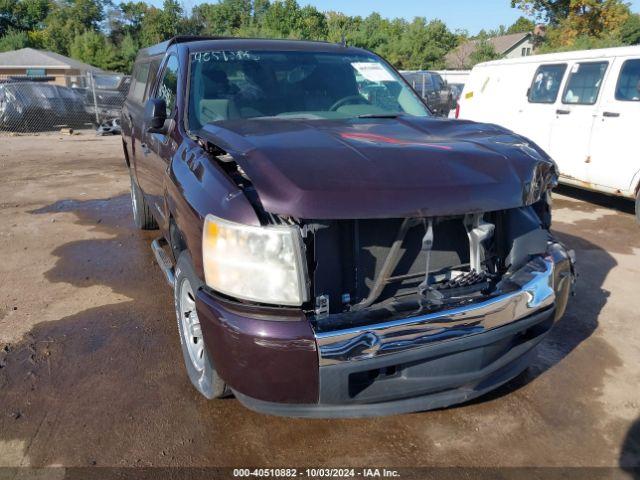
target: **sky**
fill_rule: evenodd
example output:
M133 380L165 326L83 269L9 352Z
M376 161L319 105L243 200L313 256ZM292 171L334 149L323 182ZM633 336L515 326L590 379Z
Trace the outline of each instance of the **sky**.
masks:
M510 7L510 0L297 0L300 5L312 5L321 11L335 10L350 15L368 16L371 12L377 12L388 18L402 17L409 20L417 16L423 16L429 19L437 18L443 20L451 30L462 29L474 34L483 29L493 29L501 25L509 26L523 13L519 10ZM640 0L629 1L632 11L640 14ZM200 0L183 0L185 8L189 9L195 5L204 2ZM149 0L152 4L160 6L163 0ZM215 0L206 0L207 3L215 3Z

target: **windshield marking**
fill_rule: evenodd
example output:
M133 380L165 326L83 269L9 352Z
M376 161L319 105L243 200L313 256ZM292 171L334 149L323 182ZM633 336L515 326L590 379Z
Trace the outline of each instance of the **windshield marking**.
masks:
M260 56L245 50L221 50L217 51L197 52L193 54L193 59L198 62L222 61L225 62L241 60L260 60Z

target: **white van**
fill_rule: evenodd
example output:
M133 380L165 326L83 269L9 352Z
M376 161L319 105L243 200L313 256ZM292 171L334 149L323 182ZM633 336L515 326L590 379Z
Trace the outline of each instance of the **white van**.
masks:
M560 182L592 190L636 199L636 215L640 221L640 99L640 46L625 47L530 56L521 58L488 62L475 66L460 98L456 114L458 118L498 124L525 136L539 145L557 162L561 175Z

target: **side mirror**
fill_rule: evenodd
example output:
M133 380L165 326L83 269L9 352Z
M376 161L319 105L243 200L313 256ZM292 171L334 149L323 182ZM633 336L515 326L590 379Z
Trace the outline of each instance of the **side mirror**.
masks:
M165 127L166 119L166 103L164 99L158 98L149 98L145 104L144 119L144 123L147 129L147 132L164 134L167 130Z

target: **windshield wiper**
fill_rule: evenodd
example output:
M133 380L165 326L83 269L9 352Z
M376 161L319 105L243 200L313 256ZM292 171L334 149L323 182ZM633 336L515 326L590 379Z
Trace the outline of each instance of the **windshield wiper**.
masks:
M357 118L367 119L368 118L396 118L400 116L400 114L396 113L375 113L370 114L365 114L357 115Z

